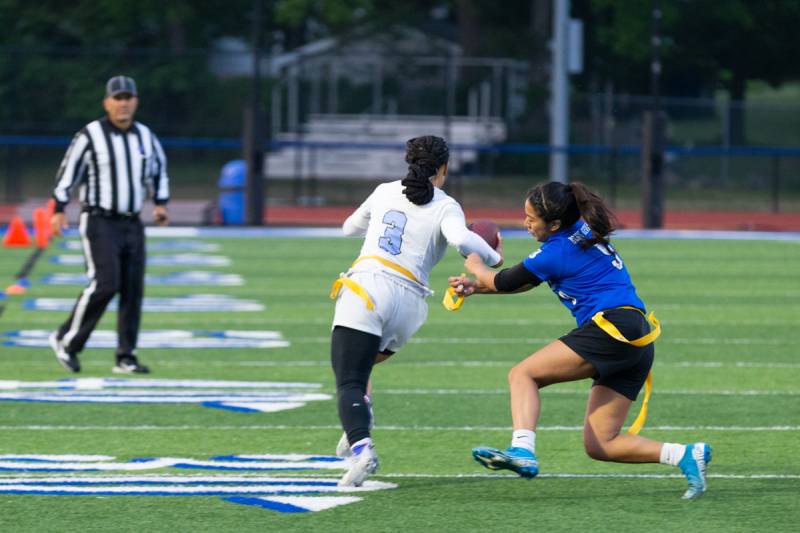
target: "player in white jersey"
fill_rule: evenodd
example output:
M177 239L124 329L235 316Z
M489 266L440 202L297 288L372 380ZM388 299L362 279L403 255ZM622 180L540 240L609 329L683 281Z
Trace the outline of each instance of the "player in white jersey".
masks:
M367 390L372 367L390 356L402 347L426 320L428 311L425 299L433 293L428 287L429 272L442 258L449 243L465 255L475 252L489 265L500 265L503 257L479 236L466 228L463 211L458 203L441 190L447 177L449 150L444 140L433 135L410 139L406 145L406 162L410 165L406 179L379 185L367 199L342 225L345 235L365 235L360 255L348 271L335 281L331 296L337 300L332 329L331 356L337 387L338 411L353 461L339 485L358 486L377 469L378 463L370 433L371 410Z

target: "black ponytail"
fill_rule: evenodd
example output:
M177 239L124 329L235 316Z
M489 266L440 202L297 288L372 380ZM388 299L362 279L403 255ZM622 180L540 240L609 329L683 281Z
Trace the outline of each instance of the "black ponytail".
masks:
M408 174L401 182L404 187L403 192L409 201L417 205L424 205L432 200L434 193L434 188L430 178L436 175L440 167L449 161L449 149L444 139L434 136L423 136L410 139L406 144L406 153L405 160L408 164Z
M568 185L557 182L549 182L530 189L527 195L527 200L543 220L548 223L560 220L562 229L570 227L581 217L592 228L593 239L584 239L582 246L587 248L599 243L607 244L610 235L618 226L617 219L613 213L605 204L602 198L581 182L573 182Z

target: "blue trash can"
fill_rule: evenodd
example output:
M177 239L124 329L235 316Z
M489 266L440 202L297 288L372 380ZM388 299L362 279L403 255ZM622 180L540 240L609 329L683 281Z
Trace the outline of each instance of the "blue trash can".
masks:
M245 196L246 174L246 164L244 160L232 160L225 164L222 169L218 184L220 191L218 198L218 207L221 219L223 225L241 225L245 223Z

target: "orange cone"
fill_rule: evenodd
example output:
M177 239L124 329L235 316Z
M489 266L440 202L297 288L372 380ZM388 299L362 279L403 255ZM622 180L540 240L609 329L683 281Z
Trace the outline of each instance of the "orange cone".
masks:
M34 228L36 247L43 249L49 245L50 231L51 231L46 209L42 208L36 208L33 212Z
M6 288L5 293L9 295L21 295L26 293L26 288L18 284L13 284Z
M20 216L15 216L10 223L3 239L3 246L8 247L27 247L31 245L31 239L27 229L24 224Z

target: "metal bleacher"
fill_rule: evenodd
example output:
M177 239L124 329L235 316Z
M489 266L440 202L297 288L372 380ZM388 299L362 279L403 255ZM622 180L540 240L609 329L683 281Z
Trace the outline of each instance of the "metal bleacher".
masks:
M301 133L278 133L274 139L277 148L266 156L266 167L269 178L356 178L371 179L405 175L407 168L403 156L405 142L410 138L423 135L437 135L445 138L451 146L451 168L455 171L477 160L478 154L473 146L503 142L506 137L506 127L501 119L494 117L452 117L447 124L441 116L392 116L328 114L310 116Z

